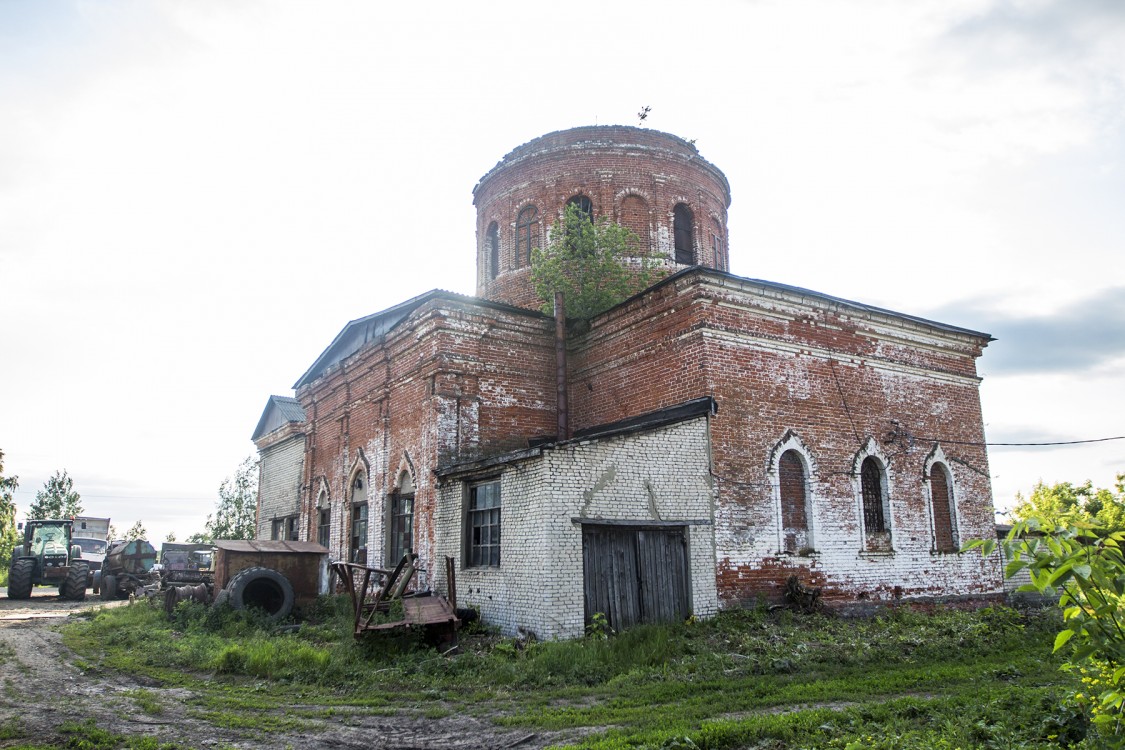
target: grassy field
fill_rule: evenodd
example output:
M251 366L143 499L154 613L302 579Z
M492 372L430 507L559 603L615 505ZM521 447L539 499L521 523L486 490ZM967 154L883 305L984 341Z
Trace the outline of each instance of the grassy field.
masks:
M246 615L181 604L171 621L161 610L143 603L99 612L66 628L65 641L86 669L144 674L162 686L188 686L198 697L192 711L214 724L255 726L256 721L277 726L280 705L316 706L321 713L348 706L384 714L428 704L435 718L460 711L528 731L588 727L582 748L611 748L1029 748L1084 747L1085 718L1062 703L1074 686L1050 655L1059 615L1053 611L1025 614L1006 608L921 614L900 608L867 620L754 609L727 612L709 620L666 626L642 626L621 634L597 634L579 641L520 643L481 629L464 632L457 655L442 656L412 641L353 641L345 602L328 600L297 630L280 630ZM160 712L159 699L140 690L135 699L143 711Z

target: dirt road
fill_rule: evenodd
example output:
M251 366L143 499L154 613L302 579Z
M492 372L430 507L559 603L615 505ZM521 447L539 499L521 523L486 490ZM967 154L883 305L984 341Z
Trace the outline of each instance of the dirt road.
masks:
M123 602L104 603L92 597L83 603L58 599L57 589L36 588L30 601L8 600L6 589L0 591L0 724L15 722L21 739L0 741L0 749L34 741L35 745L64 744L57 728L64 722L93 719L99 728L120 736L151 736L182 748L214 748L315 750L320 748L455 749L466 748L538 748L566 742L565 736L499 729L485 719L456 714L437 719L422 716L422 707L388 716L334 706L332 719L301 720L301 730L264 734L258 730L239 730L217 726L196 716L189 703L193 692L182 688L164 688L149 679L124 675L102 675L80 668L83 664L63 645L58 626L72 616L95 607L127 605ZM143 710L137 695L162 707L157 714ZM292 707L278 705L274 710L280 720ZM305 716L316 712L317 706L303 706Z

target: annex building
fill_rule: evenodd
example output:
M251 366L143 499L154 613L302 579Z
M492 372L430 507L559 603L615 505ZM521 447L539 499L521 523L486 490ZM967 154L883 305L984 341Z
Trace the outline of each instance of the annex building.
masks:
M976 363L991 336L782 284L730 275L727 224L730 189L724 174L678 136L634 127L598 126L557 131L509 152L475 187L477 296L433 291L347 324L295 384L295 398L271 396L253 437L261 453L259 536L319 541L338 559L391 567L408 549L417 552L433 589L444 591L444 557L455 560L459 604L479 607L483 618L510 634L522 628L542 638L578 636L594 613L605 613L612 627L705 614L756 599L780 600L789 577L822 589L826 603L851 604L899 599L991 596L1003 591L997 559L955 553L962 540L995 534ZM541 311L530 277L530 249L540 246L568 203L629 227L641 240L636 252L658 258L663 276L656 284L578 327L562 328Z

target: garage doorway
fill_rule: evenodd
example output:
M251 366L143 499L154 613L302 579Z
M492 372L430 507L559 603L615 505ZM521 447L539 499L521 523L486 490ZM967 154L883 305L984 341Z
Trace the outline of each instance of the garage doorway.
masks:
M684 620L691 614L687 527L674 525L664 526L646 526L583 524L583 556L585 603L585 620L588 625L595 613L604 613L612 630L618 631L642 623L676 622Z

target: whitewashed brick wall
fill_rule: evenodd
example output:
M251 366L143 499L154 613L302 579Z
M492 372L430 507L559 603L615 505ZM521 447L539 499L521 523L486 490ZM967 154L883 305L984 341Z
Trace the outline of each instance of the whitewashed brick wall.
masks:
M501 562L499 567L464 568L463 561L463 505L465 481L447 480L439 489L436 543L440 555L456 559L458 605L479 607L484 621L511 635L521 628L545 639L577 637L584 633L582 528L575 517L609 520L698 522L689 526L692 610L697 617L713 614L717 609L713 515L714 496L709 467L707 418L701 418L646 432L545 448L542 455L500 468L502 515ZM444 576L438 576L437 588L445 589Z
M304 435L295 435L260 451L259 504L257 539L269 539L271 534L271 523L273 519L297 515L300 509L300 489L303 477Z

